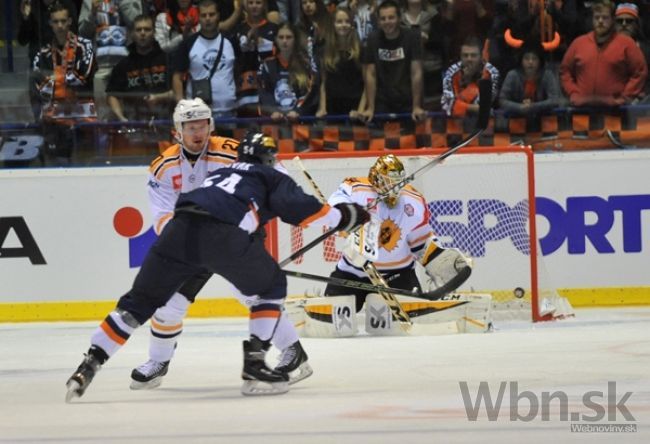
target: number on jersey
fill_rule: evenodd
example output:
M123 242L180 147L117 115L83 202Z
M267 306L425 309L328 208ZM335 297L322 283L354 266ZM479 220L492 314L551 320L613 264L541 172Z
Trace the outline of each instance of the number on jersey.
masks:
M215 184L214 181L220 177L220 175L216 175L209 178L204 182L202 186L205 187L216 186L230 194L234 194L237 185L243 177L237 174L233 173L229 175L229 176Z

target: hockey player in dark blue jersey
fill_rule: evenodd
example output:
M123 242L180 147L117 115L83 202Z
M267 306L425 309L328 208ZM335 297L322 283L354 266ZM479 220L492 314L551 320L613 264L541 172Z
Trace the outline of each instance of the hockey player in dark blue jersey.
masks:
M324 225L347 231L370 220L368 213L358 204L343 203L332 207L307 194L287 175L275 169L277 146L273 139L260 133L249 133L238 146L238 161L230 166L219 169L205 180L202 187L179 197L174 215L148 253L130 291L120 298L115 309L109 314L92 335L90 348L83 361L68 380L66 401L82 396L98 370L128 339L135 329L147 321L159 307L163 306L185 281L199 272L210 272L225 277L242 295L254 296L249 323L250 338L243 343L244 356L242 393L246 395L278 394L288 392L288 374L280 369L270 369L265 362L265 355L282 309L287 289L286 277L275 260L266 250L261 237L251 235L261 226L276 216L293 225Z

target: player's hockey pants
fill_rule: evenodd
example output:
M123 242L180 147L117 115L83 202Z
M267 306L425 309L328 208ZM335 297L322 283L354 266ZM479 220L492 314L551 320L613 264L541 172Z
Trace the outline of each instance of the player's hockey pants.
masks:
M287 285L286 278L276 262L265 249L261 236L252 236L235 226L222 223L210 217L191 213L178 213L167 225L148 253L130 291L119 299L117 306L131 313L141 325L152 316L156 309L164 305L183 284L198 273L215 273L228 280L243 294L248 296L257 295L263 301L273 302L285 298Z

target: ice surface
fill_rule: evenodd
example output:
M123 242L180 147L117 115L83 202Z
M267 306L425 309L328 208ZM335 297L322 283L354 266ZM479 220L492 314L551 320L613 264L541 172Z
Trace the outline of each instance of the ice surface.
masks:
M303 339L315 375L293 387L288 394L272 397L244 397L240 394L241 342L247 335L246 319L188 320L175 357L161 387L150 391L130 391L130 370L147 359L148 328L139 328L127 344L100 371L84 396L71 404L64 404L65 382L81 360L97 322L60 323L0 324L0 443L44 442L49 443L196 443L200 442L265 443L295 442L406 443L478 443L650 442L650 308L578 310L575 319L534 325L523 322L498 323L496 332L486 334L381 338L364 336L346 339ZM481 380L488 382L494 402L501 382L517 383L518 393L529 390L541 400L542 392L566 392L569 412L595 415L582 401L583 394L594 390L606 393L591 400L607 407L608 381L616 381L616 398L608 407L618 415L614 421L603 420L589 424L635 424L637 433L571 433L569 421L561 421L559 403L551 403L550 420L542 420L541 411L532 421L510 420L510 392L506 390L497 421L490 421L482 404L477 421L469 421L460 386L466 380L473 402ZM627 392L633 392L624 404L636 420L629 422L614 406ZM517 411L524 417L529 411L528 400L520 400Z

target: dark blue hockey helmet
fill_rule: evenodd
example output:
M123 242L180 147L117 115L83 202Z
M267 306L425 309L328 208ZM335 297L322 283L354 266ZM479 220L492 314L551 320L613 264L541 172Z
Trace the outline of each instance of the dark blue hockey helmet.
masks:
M278 151L277 144L273 138L262 133L252 131L254 132L248 132L241 141L238 147L238 160L243 162L252 163L260 163L269 166L274 166L276 162L276 155Z

